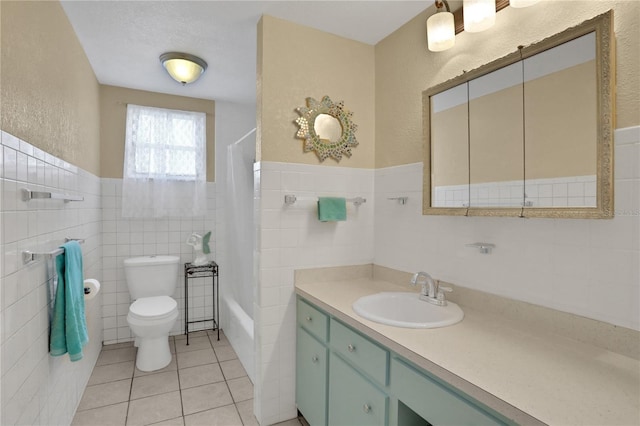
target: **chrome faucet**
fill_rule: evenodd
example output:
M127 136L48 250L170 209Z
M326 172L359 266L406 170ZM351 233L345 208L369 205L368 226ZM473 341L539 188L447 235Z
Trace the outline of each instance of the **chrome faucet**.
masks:
M420 295L420 299L439 306L446 306L447 303L443 292L453 292L452 288L441 286L439 280L434 280L428 273L420 271L414 274L410 282L410 284L414 286L420 283L422 287ZM422 276L423 280L419 280Z
M410 282L412 286L416 286L419 282L422 285L421 296L430 297L435 297L436 291L436 287L437 287L436 283L431 276L427 273L421 271L414 274ZM420 282L420 277L425 278Z

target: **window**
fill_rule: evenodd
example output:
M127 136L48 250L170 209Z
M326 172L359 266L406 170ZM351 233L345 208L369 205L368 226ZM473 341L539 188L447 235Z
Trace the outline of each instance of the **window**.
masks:
M159 217L204 216L206 208L206 114L202 113L131 105L127 109L122 212L124 217Z

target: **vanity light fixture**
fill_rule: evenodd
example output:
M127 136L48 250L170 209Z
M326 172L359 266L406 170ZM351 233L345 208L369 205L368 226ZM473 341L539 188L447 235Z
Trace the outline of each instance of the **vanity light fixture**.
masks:
M488 29L494 25L496 14L496 5L495 0L464 0L463 5L464 29L469 32L480 32Z
M202 75L207 68L207 63L202 59L196 56L190 54L178 52L169 52L161 54L160 61L170 76L175 80L184 85L194 82Z
M455 35L463 31L474 32L484 31L494 25L497 12L509 6L516 8L522 8L534 5L541 0L463 0L463 6L452 12L447 0L435 0L436 12L426 20L428 48L434 52L447 50L455 45ZM446 13L442 8L446 8Z
M511 7L516 8L523 8L531 6L539 2L541 0L510 0L509 2Z
M428 47L430 51L438 52L446 50L454 46L455 42L455 31L454 16L451 11L447 0L436 0L435 5L438 11L426 20ZM446 11L442 10L445 6Z

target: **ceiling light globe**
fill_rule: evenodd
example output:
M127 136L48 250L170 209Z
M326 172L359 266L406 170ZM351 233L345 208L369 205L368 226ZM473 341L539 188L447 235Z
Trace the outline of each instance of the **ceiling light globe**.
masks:
M202 59L192 55L175 52L169 52L160 56L160 61L170 76L175 80L184 85L194 82L203 74L207 67L207 63Z
M429 17L426 22L427 32L428 48L430 51L437 52L447 50L455 45L455 34L454 15L449 12L439 12Z
M496 5L495 0L464 0L463 7L464 30L468 32L481 32L493 26L495 22L496 12Z

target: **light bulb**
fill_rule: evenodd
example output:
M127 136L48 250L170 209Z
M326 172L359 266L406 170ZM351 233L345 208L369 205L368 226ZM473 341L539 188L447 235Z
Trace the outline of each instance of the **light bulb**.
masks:
M455 45L455 34L454 15L449 12L438 12L428 18L426 22L428 45L429 50L435 52L447 50Z
M509 3L511 7L516 8L523 8L531 6L539 2L541 0L509 0Z
M496 10L496 5L495 0L464 0L463 6L464 24L464 30L468 32L481 32L493 26L495 22Z

